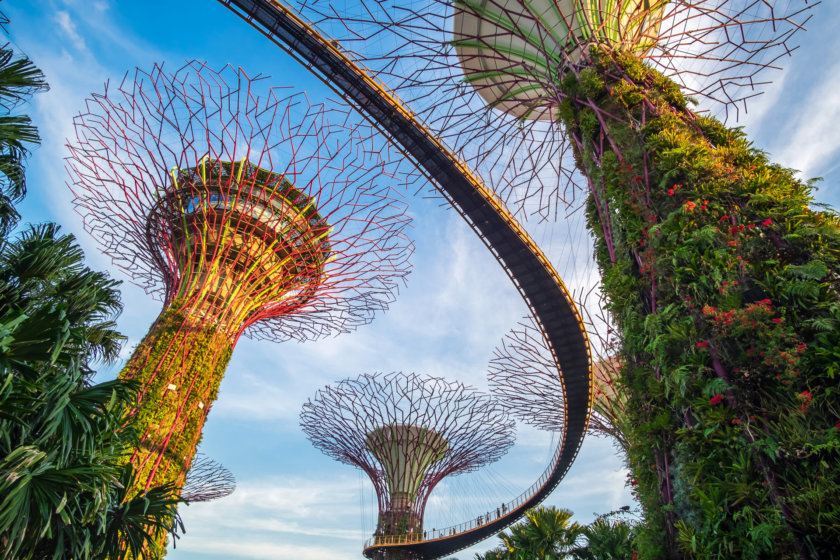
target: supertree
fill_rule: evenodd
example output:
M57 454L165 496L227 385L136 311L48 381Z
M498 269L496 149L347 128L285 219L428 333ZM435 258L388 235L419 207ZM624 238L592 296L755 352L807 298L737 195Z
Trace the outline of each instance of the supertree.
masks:
M260 339L301 341L350 331L386 308L407 271L412 245L405 235L405 205L395 186L400 180L400 162L367 126L355 124L347 110L309 104L303 95L267 88L258 96L260 82L229 66L217 72L193 61L171 74L156 64L150 73L138 70L114 90L92 96L75 122L76 138L71 143L68 164L77 209L104 252L137 283L161 299L164 308L119 375L141 384L134 420L143 439L131 459L137 470L137 491L166 482L182 487L224 372L241 334Z
M379 514L375 536L390 539L404 539L407 543L435 537L423 533L423 519L426 503L432 490L443 478L472 471L498 460L514 443L514 424L502 407L487 396L460 383L438 378L396 372L388 374L365 374L324 387L302 407L301 426L313 445L332 458L362 469L372 482L378 498ZM382 557L391 559L414 558L410 551L386 551Z
M187 502L202 502L211 501L225 497L233 493L236 487L236 479L229 469L198 451L194 457L185 479L184 485L181 491L181 498Z
M553 356L542 332L532 318L526 318L505 336L500 345L496 347L488 368L488 380L491 393L517 418L542 430L560 432L564 429L564 420L565 395ZM588 428L590 434L611 437L624 451L628 446L621 429L624 410L623 395L618 392L616 385L619 367L618 360L597 356L593 366L593 409Z
M831 554L840 537L840 474L830 467L840 459L839 413L832 403L837 335L839 233L836 214L813 207L812 187L753 147L742 132L692 108L697 100L737 113L765 82L765 74L793 50L792 39L809 18L813 1L718 0L580 1L519 2L496 0L430 1L399 4L371 1L345 11L316 2L302 3L308 17L363 58L365 64L485 174L516 186L503 195L547 219L583 198L604 292L619 335L619 388L626 397L628 458L647 523L638 544L644 557L679 557L688 548L701 557L819 557Z

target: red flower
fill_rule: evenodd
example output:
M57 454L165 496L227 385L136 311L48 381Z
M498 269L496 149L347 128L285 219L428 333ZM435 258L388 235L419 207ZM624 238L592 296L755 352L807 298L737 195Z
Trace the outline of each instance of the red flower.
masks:
M763 221L761 225L767 227L767 226L771 226L773 222L772 221L772 220L768 218L764 222Z
M724 215L719 218L719 221L724 221L729 219L729 217L728 215Z
M668 196L673 196L675 193L674 189L672 188L667 191Z
M735 418L731 420L733 424L739 424L741 419Z
M710 404L712 405L716 405L720 403L723 399L722 395L719 394L714 396L710 399Z
M696 344L696 348L704 348L709 346L709 343L706 341L702 341L697 343Z
M782 318L774 318L773 317L772 322L776 324L780 324L784 321L783 320Z

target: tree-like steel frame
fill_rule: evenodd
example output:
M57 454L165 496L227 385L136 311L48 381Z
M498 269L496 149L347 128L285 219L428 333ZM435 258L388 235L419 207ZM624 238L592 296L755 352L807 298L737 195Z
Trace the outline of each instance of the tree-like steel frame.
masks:
M143 440L132 458L138 473L138 490L168 481L181 487L197 446L204 423L237 340L242 335L271 340L305 340L346 332L370 321L376 312L385 310L407 274L413 245L404 231L409 222L399 182L417 175L401 173L401 157L346 108L310 105L303 95L261 86L263 82L229 66L218 72L194 61L170 74L162 66L128 75L119 87L92 97L75 121L76 135L68 162L76 204L86 227L107 254L140 285L164 301L163 311L120 375L139 380L141 387L135 419Z
M184 485L181 491L181 498L187 502L205 502L220 499L234 493L236 486L236 479L232 472L221 464L198 451L195 456L186 477Z
M506 193L526 206L532 202L544 218L572 201L558 194L575 167L584 174L588 221L596 238L596 253L616 309L622 309L622 338L633 350L624 353L630 396L644 402L644 374L655 380L678 373L691 357L678 364L660 347L663 332L638 328L644 318L688 306L694 294L737 314L739 305L713 298L733 291L745 307L752 303L747 290L726 285L674 299L695 285L683 275L681 286L670 283L668 259L679 247L674 234L665 242L664 230L679 222L677 209L688 215L696 206L699 223L724 234L713 240L735 263L740 229L762 227L763 248L780 254L795 242L779 239L776 228L787 233L797 226L780 199L773 202L774 219L764 219L752 212L751 197L762 194L762 184L753 178L774 167L742 141L740 135L690 109L684 92L738 111L756 90L763 73L792 51L792 37L805 24L816 1L798 0L781 6L761 0L679 0L638 3L565 1L532 3L501 0L466 0L453 3L431 1L432 8L416 11L412 6L369 2L348 18L331 5L318 15L348 30L347 39L363 43L368 62L408 100L410 106L438 124L464 153L520 191ZM650 456L639 451L634 468L648 477L645 489L659 487L663 504L669 505L682 496L671 478L680 467L668 433L695 422L690 413L682 413L653 441ZM773 468L762 454L750 452L781 520L774 530L787 531L799 556L806 550L806 531L785 503ZM711 348L699 371L741 389L728 371L741 372L737 358L726 363L715 346L734 339L693 340L689 335L686 349ZM742 285L758 286L773 261L750 258L738 279ZM667 548L675 548L677 507L664 511ZM743 403L762 392L749 393L739 401L728 392L729 406L739 414L733 425L750 418ZM794 313L795 305L778 292L760 301ZM661 420L675 409L666 398L656 404ZM622 279L640 287L622 302ZM774 178L780 191L794 183L782 173ZM692 317L701 336L710 336L708 323ZM562 160L566 147L574 148L575 165ZM703 255L698 251L673 266L691 270L684 262ZM745 160L731 161L726 156L743 149ZM710 520L707 535L725 537ZM650 492L646 493L648 513L657 514ZM730 237L708 216L727 222ZM679 159L688 149L708 156ZM702 396L695 385L687 394L685 401ZM714 192L714 185L731 185L725 192ZM761 241L749 246L760 255ZM754 442L755 436L746 429L746 441ZM805 201L799 211L811 215Z
M423 529L424 510L430 493L443 478L472 471L499 459L514 444L514 423L502 406L486 395L460 383L442 378L396 372L388 374L365 374L324 387L302 407L300 422L304 432L315 447L334 459L361 469L369 476L377 494L379 514L375 538L389 538L396 535L407 535L409 540L436 539L439 531ZM400 551L383 552L375 556L385 558L402 558Z
M493 356L488 366L488 383L492 394L519 419L542 430L562 433L565 403L563 391L556 374L556 366L541 330L531 318L526 317L504 337L501 343L494 349ZM611 437L621 448L626 450L627 443L621 431L621 420L625 404L616 387L618 365L615 359L601 358L593 365L594 387L593 409L588 430L590 434Z
M634 42L647 63L681 85L686 94L706 103L705 108L737 117L769 81L766 71L780 68L780 60L794 52L793 36L804 27L817 0L795 0L779 7L767 0L655 0L639 4L625 34L615 31L629 2L562 0L526 3L503 0L418 0L396 3L380 0L339 3L325 0L299 0L301 14L351 52L379 80L385 82L426 125L478 172L518 214L550 219L570 213L581 205L581 193L588 194L592 186L576 172L570 151L576 141L551 117L565 96L560 85L566 70L576 75L588 65L588 46L593 44L629 46ZM525 17L539 20L551 5L562 11L583 3L600 7L605 13L598 17L570 16L556 16L566 29L558 32L547 27L516 28ZM454 19L459 14L467 13L495 30L483 37L453 35ZM475 75L466 76L462 66L475 62L476 68L492 66L492 84L477 85ZM491 89L513 97L503 103L506 113L489 106L481 94ZM495 45L509 29L527 46L527 52ZM523 78L539 94L520 96ZM498 13L511 21L496 27Z
M326 38L281 3L274 0L221 0L228 6L277 45L305 64L329 86L348 100L376 126L394 139L426 174L435 181L439 191L468 223L504 268L540 323L552 349L567 399L565 428L553 458L543 474L533 485L510 503L500 517L481 523L469 521L450 528L433 540L410 540L397 535L391 540L380 538L366 546L365 555L371 557L387 549L406 550L429 559L443 557L492 536L523 516L527 510L543 501L563 478L576 457L588 422L592 393L589 344L582 318L556 270L504 205L466 164L436 136L392 93L341 50L336 42Z

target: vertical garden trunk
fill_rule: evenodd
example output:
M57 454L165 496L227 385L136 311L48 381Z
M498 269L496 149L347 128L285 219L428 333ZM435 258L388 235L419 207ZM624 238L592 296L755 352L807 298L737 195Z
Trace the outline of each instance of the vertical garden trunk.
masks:
M232 353L233 343L231 336L211 323L204 321L199 322L169 306L162 312L127 363L119 377L139 381L141 388L133 421L142 441L130 460L136 469L136 490L140 492L161 484L172 483L179 489L182 485L200 439L201 430L211 406L217 396L218 388Z
M840 428L836 396L840 354L838 278L840 231L835 213L812 209L811 185L797 180L791 171L772 164L745 139L742 132L690 111L677 85L645 66L632 54L595 49L592 67L564 78L560 118L574 141L577 164L591 182L587 212L605 292L621 336L623 366L620 383L628 398L625 432L634 490L645 511L646 523L639 545L639 557L752 558L830 557L840 537Z

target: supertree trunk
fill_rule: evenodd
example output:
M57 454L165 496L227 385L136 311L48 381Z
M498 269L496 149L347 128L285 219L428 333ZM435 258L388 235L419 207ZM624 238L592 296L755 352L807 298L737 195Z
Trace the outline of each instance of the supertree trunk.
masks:
M137 491L144 491L159 484L174 483L175 487L181 488L199 442L202 429L233 351L234 341L230 335L214 325L203 325L179 312L177 308L166 307L136 349L121 373L119 377L139 381L142 387L133 421L141 432L141 444L130 459L136 468Z
M392 157L386 141L349 119L346 110L307 104L300 95L279 96L277 90L257 91L256 80L229 66L217 72L195 61L170 74L159 66L127 76L120 87L88 99L85 111L75 119L76 135L68 162L77 208L104 251L138 283L163 300L163 310L126 365L120 377L137 381L141 391L131 421L142 439L130 459L136 470L131 496L167 483L180 493L201 436L202 429L238 339L243 335L280 341L290 339L304 340L353 331L387 308L408 269L413 246L403 231L409 220L396 185L409 177L399 171L401 156Z
M641 557L653 557L666 541L666 557L678 557L693 547L697 557L789 558L822 557L838 542L838 449L837 410L832 406L838 319L837 264L840 240L837 216L809 208L811 187L752 147L741 131L690 111L678 86L625 51L592 48L592 63L580 72L567 74L561 85L566 98L559 106L559 116L573 140L577 165L590 182L587 216L609 306L621 336L621 383L627 398L627 434L633 488L646 513L648 548Z

